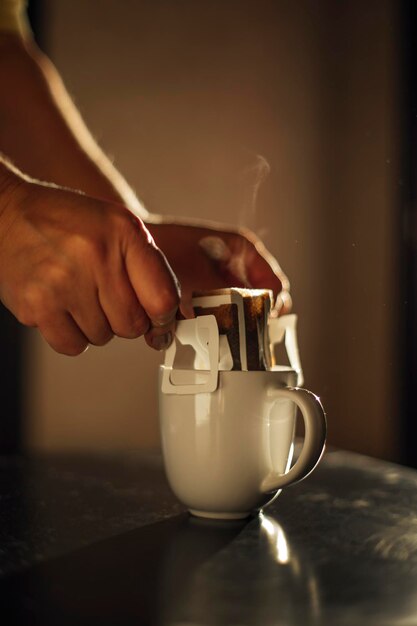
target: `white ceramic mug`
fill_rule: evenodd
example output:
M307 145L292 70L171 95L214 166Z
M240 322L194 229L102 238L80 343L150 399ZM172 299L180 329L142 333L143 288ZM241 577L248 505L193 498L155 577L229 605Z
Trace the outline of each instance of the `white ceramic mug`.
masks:
M252 511L260 509L275 498L282 488L305 478L316 466L324 450L326 435L326 418L320 401L312 392L296 387L297 372L289 367L278 367L271 371L217 371L215 390L208 391L208 372L195 370L175 370L175 382L169 380L173 370L162 365L160 369L159 402L160 424L164 461L169 482L176 496L195 515L214 518L233 519L247 517ZM302 450L294 465L290 469L293 453L297 405L300 410L305 423L305 436Z

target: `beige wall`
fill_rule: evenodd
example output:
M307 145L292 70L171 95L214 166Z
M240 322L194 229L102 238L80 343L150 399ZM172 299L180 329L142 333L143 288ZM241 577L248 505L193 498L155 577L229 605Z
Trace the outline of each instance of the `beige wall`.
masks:
M399 60L395 35L399 26L398 2L353 2L336 5L329 2L328 23L337 24L335 29L328 28L324 44L326 55L323 61L324 73L322 202L324 209L322 224L322 244L325 249L323 279L327 283L330 302L323 340L323 368L329 373L326 405L330 416L336 415L332 429L332 441L340 446L362 450L377 456L396 457L399 440L399 423L397 386L399 371L397 348L398 321L396 317L398 290L397 254L399 183Z
M48 0L48 49L93 131L150 209L162 213L214 218L233 223L243 222L261 234L292 280L307 385L321 395L329 414L330 440L340 445L378 455L396 455L391 400L395 389L391 374L393 363L393 306L387 287L392 280L395 257L393 230L396 134L395 119L395 3L387 1L336 3L342 13L334 14L334 2L246 1L124 2L125 14L117 1ZM139 342L114 341L104 349L92 349L75 361L56 355L31 333L27 399L29 444L38 447L133 447L157 443L156 372L159 357ZM260 189L256 213L248 209L258 154L268 159L272 171Z

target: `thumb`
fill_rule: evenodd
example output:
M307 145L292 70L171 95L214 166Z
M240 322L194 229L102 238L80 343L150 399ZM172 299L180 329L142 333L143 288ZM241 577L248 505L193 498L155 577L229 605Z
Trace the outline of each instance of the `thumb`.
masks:
M126 247L124 256L127 274L138 299L150 320L151 326L145 337L148 344L157 349L162 349L168 347L172 340L175 327L175 320L180 300L180 285L164 254L155 244L149 232L141 221L137 220L136 232L130 238Z

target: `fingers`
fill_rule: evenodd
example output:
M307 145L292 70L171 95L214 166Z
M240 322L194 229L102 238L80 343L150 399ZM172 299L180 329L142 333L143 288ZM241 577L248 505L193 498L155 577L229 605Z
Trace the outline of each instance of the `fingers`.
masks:
M289 291L289 281L279 265L277 260L266 248L263 243L252 235L253 241L248 241L245 250L245 264L248 283L251 287L258 288L266 288L272 290L276 299L273 308L272 315L276 316L285 314L290 312L292 304L292 300Z
M179 298L179 289L174 275L165 258L153 242L148 232L141 222L129 214L126 220L126 214L122 214L122 221L118 220L113 224L115 240L118 244L109 248L105 256L101 257L96 253L90 257L91 272L85 272L86 279L80 283L78 296L75 303L73 298L69 310L75 322L88 340L95 345L104 345L115 334L120 337L133 338L143 335L150 346L158 350L166 349L171 343L175 329L175 319Z
M136 228L123 256L120 246L114 246L106 257L101 258L90 254L83 263L80 255L80 270L76 272L77 283L72 276L65 290L61 284L58 292L54 290L52 298L53 306L49 306L48 310L60 309L65 312L55 318L49 316L45 321L45 311L39 316L43 319L42 332L49 343L58 351L68 354L79 354L88 343L99 346L106 344L115 335L126 338L134 338L143 335L150 346L158 350L166 349L171 343L175 329L175 319L179 298L178 286L171 269L162 254L147 237L137 237L141 234Z
M88 345L103 346L109 342L115 334L125 338L135 338L146 334L147 342L153 347L160 350L165 349L169 346L172 340L172 332L164 326L156 328L156 344L153 340L153 336L149 331L150 321L137 299L127 280L122 278L117 284L120 298L114 298L112 303L108 300L110 289L102 295L102 303L98 297L89 299L87 291L82 294L83 298L72 306L71 313L67 311L59 311L46 315L41 315L42 322L38 324L39 330L52 348L60 353L72 356L82 353Z
M117 336L127 338L134 338L144 335L145 339L149 346L157 350L163 350L168 348L172 341L175 328L170 315L167 323L162 323L157 320L151 321L144 310L141 306L129 282L120 278L118 281L114 281L115 291L110 299L110 290L106 289L100 296L100 300L113 330ZM118 297L115 297L117 292Z
M113 337L114 333L99 302L95 290L85 290L75 306L74 305L70 311L72 318L91 345L103 346L109 342Z
M176 325L176 314L178 306L174 311L167 316L165 324L162 320L164 318L160 318L157 320L151 320L150 330L145 335L145 340L148 345L158 351L165 350L169 347L172 342L174 336Z
M77 356L87 349L89 341L68 313L58 312L51 316L43 320L37 327L47 342L56 352L70 356Z
M113 292L114 299L112 305L107 300L108 290L103 297L104 305L100 301L94 289L83 289L79 294L76 302L71 304L71 311L59 311L46 315L44 311L40 316L42 320L37 326L49 344L58 352L72 356L82 353L88 345L103 346L109 342L116 333L119 337L134 338L145 334L149 326L149 319L138 302L134 293L126 280L122 278L117 282L118 288L118 293Z
M119 272L114 272L113 278L106 281L105 284L100 285L98 295L101 306L105 314L113 332L116 336L128 339L136 338L145 334L148 330L150 325L150 321L142 306L141 306L125 272L121 268Z
M168 325L159 326L160 327L152 325L149 330L145 335L145 340L148 345L158 351L165 350L169 347L172 342L175 330L175 320Z
M289 282L274 256L269 252L261 241L249 230L242 233L220 233L202 238L199 244L205 253L217 266L219 272L225 280L229 280L229 285L268 289L272 290L276 298L275 313L282 314L288 312L291 308L291 298L289 294Z
M289 285L288 280L278 263L277 259L270 253L260 239L256 237L253 233L246 230L244 234L238 235L232 245L234 256L243 256L247 279L250 285L255 288L266 288L273 290L275 297L282 289L289 290Z
M128 276L138 300L146 313L150 321L150 327L145 336L146 343L155 349L159 350L166 349L172 341L175 330L175 320L180 300L180 291L178 282L164 255L155 245L150 235L142 223L138 222L137 227L141 236L131 237L125 255L126 268ZM147 239L144 243L144 233Z
M160 350L167 348L171 343L175 329L175 319L179 298L178 288L175 277L165 258L153 242L148 232L140 220L127 213L122 213L113 223L113 233L117 244L109 248L106 256L100 256L101 248L96 248L91 258L92 268L84 285L80 285L82 293L77 302L77 307L70 307L70 313L86 337L95 345L104 345L115 334L120 337L133 338L144 335L148 344L154 348ZM93 283L87 284L92 277Z
M180 314L183 318L187 319L191 319L195 317L195 314L192 302L192 291L186 291L188 292L182 293L180 305L179 310L180 310Z

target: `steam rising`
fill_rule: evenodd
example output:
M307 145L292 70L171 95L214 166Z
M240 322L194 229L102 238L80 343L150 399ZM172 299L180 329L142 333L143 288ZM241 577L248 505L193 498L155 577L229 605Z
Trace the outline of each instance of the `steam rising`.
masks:
M259 190L262 184L270 172L270 166L267 160L261 155L256 155L254 163L245 168L239 177L243 192L243 200L238 219L238 225L259 233L257 222L257 205ZM228 274L235 277L244 287L251 287L247 274L247 266L246 259L248 244L244 238L239 240L240 246L230 249L223 239L213 236L209 236L200 240L199 244L209 258L223 265L226 269Z
M242 208L240 212L238 223L242 226L249 228L255 232L258 232L257 215L257 205L259 190L262 184L270 173L271 168L267 160L261 155L256 155L254 163L246 168L241 175L244 191L244 196Z

